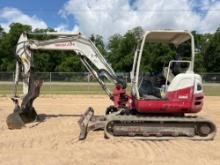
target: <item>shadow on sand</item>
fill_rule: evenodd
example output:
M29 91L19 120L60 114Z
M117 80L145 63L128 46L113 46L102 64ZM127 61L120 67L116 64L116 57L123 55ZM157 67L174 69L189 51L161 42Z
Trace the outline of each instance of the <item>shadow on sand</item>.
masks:
M44 122L48 119L52 118L67 117L79 117L83 114L38 114L38 116L35 124L30 127L30 128L38 126L40 123Z
M37 120L38 122L42 122L46 120L47 119L52 118L67 117L79 117L83 114L38 114L38 119Z

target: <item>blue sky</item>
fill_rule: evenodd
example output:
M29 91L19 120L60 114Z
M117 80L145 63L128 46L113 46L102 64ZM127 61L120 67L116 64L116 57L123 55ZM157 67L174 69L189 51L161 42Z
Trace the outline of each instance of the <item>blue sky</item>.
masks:
M30 16L35 15L40 18L47 22L48 26L51 27L56 27L60 22L64 22L66 21L70 26L73 26L74 22L71 22L75 20L71 20L71 18L67 19L72 21L70 21L67 22L67 20L60 17L58 13L59 13L59 11L66 1L64 0L43 0L45 1L39 0L0 0L0 9L4 8L5 7L11 7L16 8L24 12L25 14L30 15Z
M52 27L59 31L81 31L87 35L94 33L103 35L106 39L114 33L123 33L132 28L137 26L141 26L145 29L179 29L196 30L202 33L209 32L214 32L220 25L220 0L157 0L159 1L151 0L44 0L46 1L38 0L0 0L0 25L7 31L11 22L18 22L32 25L33 28L41 28Z

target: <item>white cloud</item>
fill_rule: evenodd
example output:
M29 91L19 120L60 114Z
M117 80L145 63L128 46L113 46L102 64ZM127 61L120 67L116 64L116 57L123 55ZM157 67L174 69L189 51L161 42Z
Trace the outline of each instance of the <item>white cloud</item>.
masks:
M75 33L79 32L79 28L78 25L75 25L72 29L68 29L70 28L65 24L61 24L56 27L54 29L59 32L70 32L74 33L77 32Z
M213 0L204 0L199 7L203 10L209 11L202 17L200 13L195 12L193 9L193 5L197 5L199 2L194 1L190 0L162 0L158 1L152 0L134 0L134 4L130 5L128 0L87 0L83 1L79 0L68 0L65 4L63 8L60 12L61 15L66 18L68 18L64 16L73 16L77 22L80 30L87 35L94 33L101 34L106 39L111 35L115 33L125 33L127 30L137 26L141 26L145 29L178 29L197 30L200 32L208 32L215 31L218 26L220 26L220 12L213 12L212 10L220 9L220 2Z
M117 33L123 33L132 28L137 26L141 26L145 29L179 29L196 30L200 32L214 32L220 25L220 1L216 0L205 0L201 1L195 0L162 0L158 1L152 0L133 0L132 6L129 2L131 0L83 0L85 1L77 0L68 0L59 12L59 14L62 18L66 19L65 22L69 22L68 18L73 17L77 24L70 28L67 23L62 23L55 27L55 30L60 31L76 32L80 30L88 36L93 33L101 34L106 41L110 35ZM0 24L7 32L9 29L9 25L13 22L17 22L30 25L34 28L47 28L47 23L35 15L30 16L15 8L9 7L4 7L0 12ZM204 12L202 14L195 11L195 8L198 8Z
M42 20L37 17L38 16L32 15L34 16L29 16L25 14L21 11L15 8L9 7L4 7L0 12L0 24L7 32L9 29L9 25L12 23L19 23L31 25L34 28L47 28L47 24Z
M209 10L206 15L201 21L201 23L198 28L200 31L205 32L214 32L219 26L220 28L220 2L213 4L209 6Z

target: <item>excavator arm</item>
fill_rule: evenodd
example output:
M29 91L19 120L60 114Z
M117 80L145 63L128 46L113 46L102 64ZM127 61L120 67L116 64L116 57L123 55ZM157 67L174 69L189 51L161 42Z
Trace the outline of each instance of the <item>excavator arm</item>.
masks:
M34 100L38 97L40 92L40 88L42 84L42 81L34 80L34 61L33 54L34 50L49 50L66 51L70 51L74 52L73 55L77 55L87 69L97 80L110 99L115 100L113 94L107 87L100 77L100 75L104 75L107 79L114 83L118 87L119 85L121 89L126 88L126 84L120 79L116 75L112 68L101 54L92 41L79 33L66 33L48 32L43 33L23 33L21 34L17 44L15 53L17 61L16 64L16 70L13 97L12 99L15 104L14 114L9 115L7 121L8 127L12 129L19 128L25 124L25 121L29 122L35 120L35 116L37 118L36 112L32 105ZM21 107L18 102L17 91L18 84L20 77L23 81L23 92L24 96L22 100ZM53 36L52 39L44 40L40 40L30 39L34 35L40 35ZM24 123L21 123L22 120Z
M16 48L16 54L17 60L15 80L15 89L14 94L16 97L17 86L19 79L19 74L21 70L24 85L23 88L23 93L26 94L28 93L28 89L33 66L34 65L33 56L33 50L52 50L71 51L76 52L72 54L77 54L84 65L92 75L96 78L103 89L111 99L112 95L111 92L106 86L99 76L101 72L107 79L108 79L115 84L120 84L124 86L124 84L116 75L114 71L104 58L96 47L91 40L83 36L79 33L65 33L48 32L44 33L22 33L18 41ZM28 36L32 35L40 35L55 36L55 38L53 39L40 41L36 40L28 39Z

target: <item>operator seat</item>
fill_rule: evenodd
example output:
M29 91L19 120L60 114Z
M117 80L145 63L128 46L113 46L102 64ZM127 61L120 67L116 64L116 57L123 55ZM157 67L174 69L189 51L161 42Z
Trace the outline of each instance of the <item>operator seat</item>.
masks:
M146 99L161 99L160 89L154 86L151 80L150 81L147 77L143 77L141 81L140 80L139 90L139 94L141 98Z

